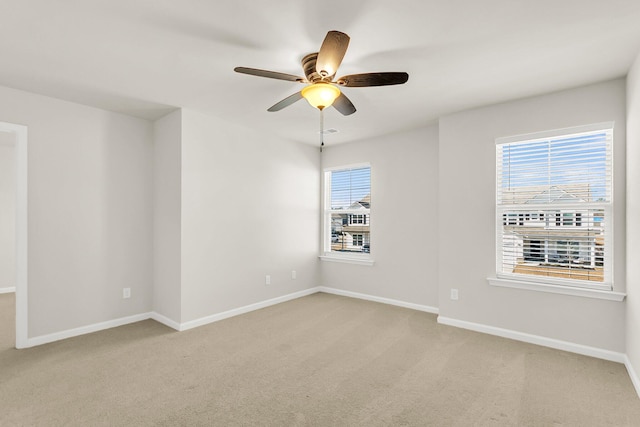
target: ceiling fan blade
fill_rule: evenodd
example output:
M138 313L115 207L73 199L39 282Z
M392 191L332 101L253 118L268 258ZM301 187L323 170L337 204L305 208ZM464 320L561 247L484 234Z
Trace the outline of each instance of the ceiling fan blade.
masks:
M316 64L316 71L323 77L334 76L343 59L349 44L350 39L347 34L337 31L329 31L324 40L318 53Z
M282 109L296 102L301 99L302 99L302 95L301 92L297 92L284 99L270 107L267 111L272 112L280 111Z
M344 93L341 93L339 97L335 99L333 103L333 107L345 116L350 115L356 112L356 109L352 102L350 101Z
M380 86L404 84L408 81L409 75L404 72L378 72L376 73L370 73L349 75L341 77L336 81L337 84L348 87L359 87Z
M239 73L257 76L275 79L282 80L297 82L306 82L306 79L301 77L289 74L271 71L251 68L243 67L237 67L233 70Z

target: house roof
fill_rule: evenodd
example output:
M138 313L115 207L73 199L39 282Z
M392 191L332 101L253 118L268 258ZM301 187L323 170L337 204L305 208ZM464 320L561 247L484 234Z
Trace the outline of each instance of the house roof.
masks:
M592 201L591 186L587 183L582 183L578 184L545 186L529 186L515 187L511 189L503 189L501 192L501 199L503 203L519 205L526 204L552 204L574 202L580 201L585 202Z
M360 200L355 202L351 205L350 205L349 209L359 209L363 208L366 209L370 209L370 194L368 194Z

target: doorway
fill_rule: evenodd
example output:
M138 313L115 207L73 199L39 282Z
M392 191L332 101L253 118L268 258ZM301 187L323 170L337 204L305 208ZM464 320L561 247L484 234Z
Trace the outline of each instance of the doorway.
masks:
M2 147L2 152L5 156L4 162L12 162L10 168L13 176L8 180L13 188L9 192L14 201L8 203L9 209L13 210L13 215L6 215L12 223L9 228L13 233L13 239L9 239L13 245L14 251L8 258L13 267L5 265L6 276L14 279L16 310L16 348L24 348L29 346L28 340L27 291L27 148L27 127L22 125L0 122L0 143ZM0 283L0 287L6 286Z

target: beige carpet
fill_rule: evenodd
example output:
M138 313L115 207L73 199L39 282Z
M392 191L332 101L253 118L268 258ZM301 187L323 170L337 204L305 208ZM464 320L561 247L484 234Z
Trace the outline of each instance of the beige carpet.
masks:
M324 294L317 294L181 333L177 333L151 320L25 350L14 350L14 295L0 295L0 426L87 426L101 425L118 426L236 426L381 426L385 425L446 426L498 425L517 426L640 426L640 402L622 365L440 325L434 315L391 306Z

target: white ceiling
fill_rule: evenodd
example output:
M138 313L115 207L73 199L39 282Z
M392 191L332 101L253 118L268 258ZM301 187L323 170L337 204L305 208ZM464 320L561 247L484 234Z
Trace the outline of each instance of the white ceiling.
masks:
M301 84L233 73L235 65L266 69L303 76L299 60L306 54L317 51L328 30L339 30L351 35L351 44L337 75L377 71L407 71L411 77L406 85L368 88L342 88L359 111L345 118L332 108L325 113L325 127L340 130L324 138L327 145L363 139L421 126L451 112L624 76L640 49L640 0L325 0L317 1L295 0L96 0L0 0L0 84L154 120L177 106L213 113L227 120L301 142L318 144L319 113L303 100L277 113L268 113L267 108L301 88Z

